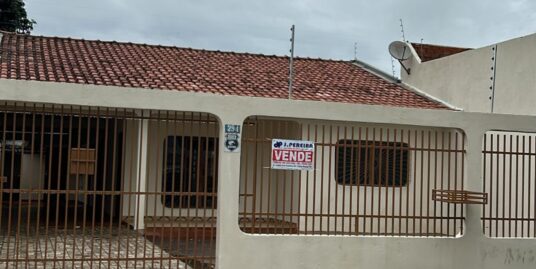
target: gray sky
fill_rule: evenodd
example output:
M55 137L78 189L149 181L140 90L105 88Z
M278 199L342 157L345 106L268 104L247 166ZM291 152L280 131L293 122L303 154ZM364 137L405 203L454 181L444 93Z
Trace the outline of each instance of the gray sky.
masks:
M28 15L38 22L33 34L52 36L66 36L89 39L112 40L219 50L284 55L288 54L290 33L289 29L292 24L296 24L296 56L351 60L354 56L354 42L358 43L358 58L391 73L391 62L387 47L391 41L401 39L399 18L403 19L407 39L411 41L440 44L469 47L478 47L536 32L536 1L526 0L503 1L497 0L377 0L373 1L343 0L321 1L317 0L92 0L26 0Z

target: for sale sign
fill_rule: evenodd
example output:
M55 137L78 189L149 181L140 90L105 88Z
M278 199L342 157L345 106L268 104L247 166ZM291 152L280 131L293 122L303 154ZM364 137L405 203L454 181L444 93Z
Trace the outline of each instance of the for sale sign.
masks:
M292 170L314 170L314 142L308 141L295 140L273 139L272 144L271 169Z

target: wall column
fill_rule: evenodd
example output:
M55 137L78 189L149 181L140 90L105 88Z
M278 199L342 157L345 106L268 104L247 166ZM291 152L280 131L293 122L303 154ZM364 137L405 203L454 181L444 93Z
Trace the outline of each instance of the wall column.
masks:
M139 151L137 155L137 162L138 164L136 176L137 181L135 192L142 193L146 192L147 180L147 172L148 158L147 154L148 150L148 141L149 129L148 127L149 123L147 119L142 119L138 128L138 139ZM146 194L138 194L135 199L134 226L134 230L144 230L144 222L146 203Z

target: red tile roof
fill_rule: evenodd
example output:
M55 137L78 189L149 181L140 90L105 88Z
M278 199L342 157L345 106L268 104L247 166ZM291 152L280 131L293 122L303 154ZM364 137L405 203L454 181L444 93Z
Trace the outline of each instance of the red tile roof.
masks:
M448 56L459 53L465 51L470 50L470 48L451 47L447 46L435 45L429 44L411 43L413 47L421 59L422 62L430 61Z
M82 40L67 38L32 36L3 33L0 48L0 79L10 79L87 84L212 93L230 95L281 98L288 98L288 57L257 55L253 54L199 50L195 49L125 43ZM296 58L293 99L395 106L420 108L447 109L445 105L417 94L349 62L343 61Z

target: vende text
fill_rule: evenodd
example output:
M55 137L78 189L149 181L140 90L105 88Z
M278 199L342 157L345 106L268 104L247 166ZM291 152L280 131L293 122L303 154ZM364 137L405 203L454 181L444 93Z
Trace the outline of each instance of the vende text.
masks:
M278 149L274 149L272 158L274 161L293 162L312 162L313 151L303 151Z

